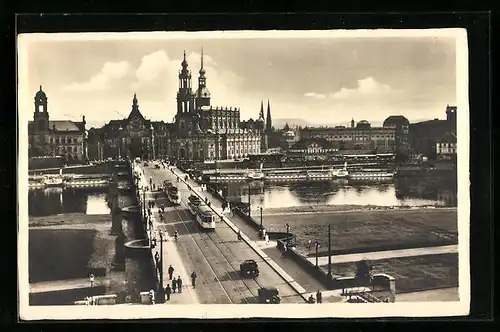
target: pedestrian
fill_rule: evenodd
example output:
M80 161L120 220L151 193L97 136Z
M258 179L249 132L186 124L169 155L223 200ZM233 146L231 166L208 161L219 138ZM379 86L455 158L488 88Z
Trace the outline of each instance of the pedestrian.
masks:
M239 229L238 231L238 235L237 233L238 239L238 241L241 241L242 239L241 231Z
M177 284L177 280L174 278L172 281L172 287L173 293L175 293L178 285Z
M322 294L320 290L318 289L317 293L316 294L317 303L320 304L318 303L322 303Z
M180 276L178 276L177 283L177 285L179 293L182 293L182 286L183 282Z
M312 304L315 303L315 299L313 295L311 294L309 298L308 299L308 303Z
M159 261L160 257L158 252L156 252L154 258L155 256L155 260L158 265Z
M193 271L190 277L191 277L191 279L192 287L195 288L195 285L197 276L195 272L196 271Z
M150 305L156 304L155 303L155 292L152 288L149 293L149 297Z
M267 234L266 233L265 238L266 244L269 244L269 235Z
M174 271L174 269L171 264L168 269L169 279L172 280L172 278Z
M170 300L171 292L172 294L172 289L171 289L169 284L168 283L165 289L166 301L169 301Z

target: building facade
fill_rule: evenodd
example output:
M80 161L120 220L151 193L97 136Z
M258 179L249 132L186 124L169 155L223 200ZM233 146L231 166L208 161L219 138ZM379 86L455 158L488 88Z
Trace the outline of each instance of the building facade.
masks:
M191 72L184 52L184 56L179 73L179 88L177 94L177 112L173 129L170 133L170 147L169 155L178 160L220 160L244 158L253 153L260 153L264 144L265 134L263 127L263 121L259 120L249 126L248 122L242 123L240 116L240 108L231 106L212 106L210 93L207 86L207 80L203 66L203 52L201 59L201 67L199 73L197 90L193 93Z
M441 137L436 143L436 152L437 160L441 160L456 161L457 155L457 141L456 137L454 133L447 133Z
M101 128L89 130L89 135L91 143L91 159L119 158L124 157L148 159L156 158L192 161L202 161L236 159L246 158L251 154L260 153L267 148L266 131L262 103L261 112L258 120L241 121L240 108L233 106L211 106L211 93L207 86L207 80L203 66L203 52L201 59L197 88L195 92L192 85L192 76L184 51L184 56L178 76L179 83L176 99L176 113L173 123L156 122L145 119L139 109L137 97L134 93L131 111L127 119L113 120ZM270 122L270 107L268 102L268 118Z
M301 129L299 133L301 139L324 139L332 144L332 148L336 148L340 150L357 149L363 149L385 151L393 152L396 145L396 128L392 127L372 127L370 123L365 120L359 121L356 126L353 118L350 127L341 126L331 127L306 127Z
M127 119L112 120L101 128L89 130L89 159L99 160L111 158L115 159L128 158L134 159L138 157L144 159L163 158L168 155L168 149L170 145L170 126L162 121L158 122L145 119L140 111L137 96L135 93L132 102L132 108Z
M446 120L434 119L432 120L415 123L410 124L409 135L409 142L413 154L425 156L432 160L437 158L437 151L436 149L438 140L446 133L451 133L456 134L456 117L457 107L447 105L446 110Z
M62 156L67 162L78 161L82 162L87 160L87 141L85 116L83 116L81 122L77 122L66 120L50 120L50 116L48 110L48 99L41 85L39 90L35 95L34 102L35 110L33 116L33 121L29 121L28 125L29 143L29 157L56 156Z

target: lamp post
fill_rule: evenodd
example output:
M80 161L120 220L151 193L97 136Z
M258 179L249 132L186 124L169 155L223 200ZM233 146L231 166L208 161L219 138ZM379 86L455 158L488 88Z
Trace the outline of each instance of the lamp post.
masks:
M329 223L328 228L328 276L331 277L332 275L332 269L331 250L331 226Z
M159 265L160 263L159 270L159 289L157 293L158 295L158 299L159 303L164 303L165 301L165 297L163 283L163 231L159 229L160 245L160 260Z
M123 129L121 125L119 128L119 135L118 152L118 160L122 159L121 158L121 151L122 137L122 133Z
M152 145L151 143L152 149L152 160L155 160L155 150L154 133L154 129L152 123L150 127L151 133L151 139Z
M260 211L260 227L263 228L263 208L261 207L259 207Z
M251 217L251 199L250 184L248 184L248 216Z
M94 274L91 273L89 276L89 280L91 285L91 292L93 295L93 285L95 278Z
M286 225L286 231L287 235L286 240L286 246L288 250L289 245L289 241L290 233L289 235L290 231L289 232L290 228L290 227L288 223Z
M318 250L320 246L319 242L316 239L315 244L315 248L316 264L316 268L318 268Z
M142 190L143 188L143 202L142 200L143 208L143 215L145 221L146 218L146 208L145 193L145 189L143 186Z

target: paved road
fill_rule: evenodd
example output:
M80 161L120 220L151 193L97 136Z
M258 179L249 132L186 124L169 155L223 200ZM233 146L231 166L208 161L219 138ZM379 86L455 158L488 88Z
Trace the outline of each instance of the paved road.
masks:
M237 236L232 229L223 222L218 222L215 231L211 232L203 231L191 215L186 205L189 194L189 190L185 184L181 182L177 183L174 175L168 170L143 167L147 181L151 178L155 185L162 185L166 179L171 180L178 186L182 201L179 206L171 206L164 204L167 208L164 214L164 228L171 235L176 229L179 234L177 246L180 256L187 271L196 271L198 277L197 281L196 292L201 303L210 304L224 304L257 303L257 291L262 286L273 286L277 287L284 303L303 303L302 298L265 262L244 242L237 241ZM260 271L259 277L252 279L243 279L238 276L240 262L247 259L252 259L258 262ZM219 204L215 200L211 204Z
M362 253L356 254L336 255L332 256L332 264L355 262L366 259L369 260L378 260L395 258L410 257L426 255L433 255L449 253L458 253L458 245L448 245L446 246L431 247L394 250ZM318 257L318 264L322 266L328 264L328 257ZM313 257L307 259L314 264L317 258Z

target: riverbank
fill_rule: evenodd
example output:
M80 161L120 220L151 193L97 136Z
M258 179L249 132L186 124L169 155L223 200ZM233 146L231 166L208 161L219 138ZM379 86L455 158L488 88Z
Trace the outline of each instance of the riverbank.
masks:
M263 215L263 225L270 231L285 231L287 222L290 226L290 232L297 235L297 249L310 255L315 255L314 241L318 241L320 245L318 252L319 256L327 255L328 243L328 223L331 228L331 238L332 254L337 255L387 250L394 250L458 244L457 213L456 209L422 209L366 210L362 211L352 210L347 213L343 211L323 211L323 213L307 213ZM258 219L258 213L252 214Z
M323 213L346 212L373 211L390 211L401 210L405 211L410 210L410 211L421 210L445 210L456 211L457 207L442 207L434 205L425 205L416 207L403 205L393 206L365 205L356 205L352 204L338 205L316 204L318 205L308 205L289 207L267 208L263 211L263 216L283 215L309 213ZM255 216L256 214L261 212L258 209L252 210Z
M458 254L440 254L438 255L430 255L410 257L376 260L371 261L373 268L373 273L386 273L396 278L396 289L397 293L404 293L454 287L458 287ZM332 264L332 273L335 275L348 276L353 276L356 269L356 263L342 263L338 264ZM327 271L327 266L321 266L323 270Z

